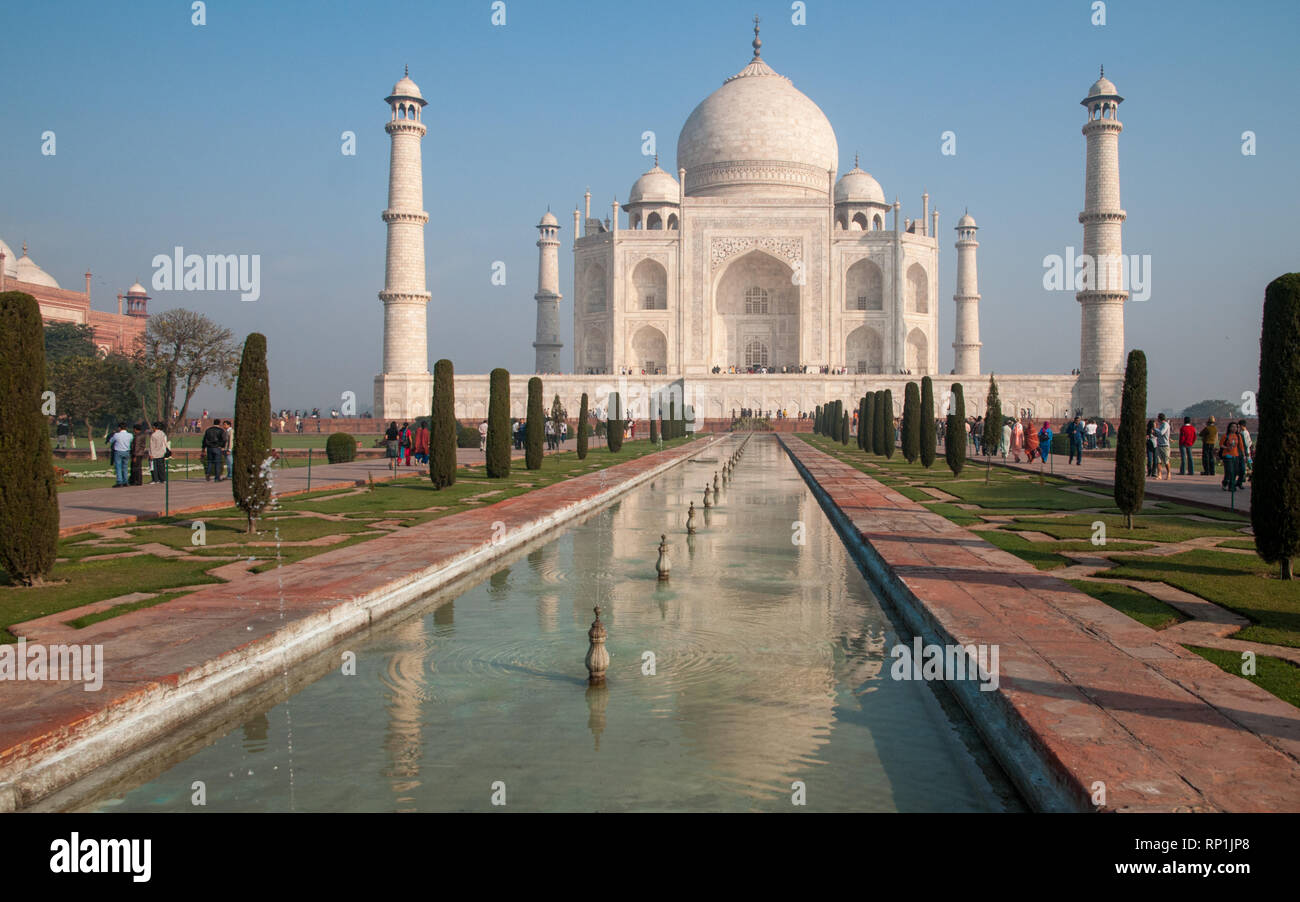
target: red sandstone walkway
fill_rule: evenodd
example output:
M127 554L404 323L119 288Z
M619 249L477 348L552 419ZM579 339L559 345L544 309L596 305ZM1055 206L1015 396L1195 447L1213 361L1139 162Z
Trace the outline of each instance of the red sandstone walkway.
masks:
M65 536L98 528L107 528L165 516L165 507L173 515L227 508L233 504L230 482L207 482L201 477L187 479L173 474L168 506L162 483L119 488L110 487L59 493L60 535ZM428 472L419 466L400 467L394 476L385 458L355 460L349 463L314 465L311 470L311 491L319 491L365 485L369 479L379 482ZM292 467L275 471L275 492L281 497L308 491L307 467ZM482 465L485 454L477 449L457 449L458 462L460 466ZM588 444L593 448L603 447L604 440L591 437ZM577 444L571 441L563 450L573 451ZM513 458L522 458L525 453L521 450L512 453Z
M1084 808L1097 780L1106 783L1106 809L1132 811L1300 811L1300 712L1246 680L1230 675L1152 630L990 544L851 467L793 437L781 438L881 559L893 582L950 642L1000 647L1001 702Z
M135 611L83 628L64 641L103 646L106 672L102 690L87 693L80 682L8 682L3 689L4 716L0 721L0 811L8 804L26 805L58 787L58 778L42 776L35 784L23 782L25 769L46 762L77 740L102 735L101 729L150 705L149 713L190 717L201 711L185 693L187 685L217 677L235 682L250 669L272 667L281 672L284 636L313 636L302 658L407 602L402 591L473 554L486 563L495 552L494 536L511 535L586 506L597 496L620 487L657 468L699 453L713 438L651 454L493 504L429 522L230 583L203 588L165 604ZM121 756L143 741L133 730L112 740L112 753ZM227 694L205 702L209 707L227 698Z

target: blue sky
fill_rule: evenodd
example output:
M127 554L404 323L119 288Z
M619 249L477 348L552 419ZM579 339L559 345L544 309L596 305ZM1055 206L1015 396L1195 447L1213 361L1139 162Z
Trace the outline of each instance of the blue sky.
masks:
M941 212L940 367L952 366L955 221L967 206L979 222L982 364L998 373L1065 372L1078 364L1079 310L1072 294L1042 289L1043 257L1082 245L1084 95L1102 63L1124 97L1120 146L1126 253L1152 256L1152 298L1127 307L1127 344L1148 352L1152 408L1178 408L1205 397L1237 398L1258 383L1259 310L1267 281L1296 267L1294 218L1300 201L1295 35L1300 32L1300 2L1109 2L1104 27L1092 26L1090 0L1015 2L806 2L806 25L794 26L789 2L628 3L507 1L505 27L491 25L491 3L208 2L206 26L192 26L189 2L10 3L0 67L6 140L0 142L0 236L16 251L26 239L34 259L69 289L92 269L94 307L107 310L134 279L149 283L152 257L182 244L190 252L261 254L262 298L246 304L234 292L157 293L151 311L183 306L202 311L242 335L257 330L269 336L274 406L333 406L348 389L367 407L380 363L388 145L384 98L406 64L429 102L423 146L431 360L449 355L459 371L532 370L537 221L549 204L562 222L561 282L566 368L571 361L571 212L589 185L602 217L650 162L641 155L641 134L653 129L664 164L673 163L678 130L694 106L749 60L753 14L763 16L764 58L825 110L838 135L841 172L852 166L853 154L914 217L925 189ZM206 390L201 406L228 407L224 391ZM344 130L357 134L356 156L339 153ZM941 133L957 134L957 155L941 155ZM56 131L57 155L40 154L45 130ZM489 281L496 259L507 265L507 285ZM1257 134L1257 154L1240 152L1246 129Z

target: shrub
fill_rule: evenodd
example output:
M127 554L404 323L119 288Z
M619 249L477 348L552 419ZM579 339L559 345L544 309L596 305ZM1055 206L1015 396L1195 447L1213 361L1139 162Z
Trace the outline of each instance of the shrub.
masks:
M894 420L894 410L892 389L885 389L883 393L883 429L885 445L884 453L887 459L891 459L896 450L897 442L897 437Z
M478 430L474 428L465 426L456 421L456 443L458 448L478 449L480 442L480 436Z
M11 291L0 293L0 501L3 505L3 527L0 531L0 564L13 582L24 585L40 585L54 567L59 526L59 512L47 415L41 411L46 371L43 325L38 303L29 293Z
M1300 449L1297 445L1300 425L1300 273L1290 273L1273 280L1266 288L1262 322L1259 389L1257 395L1259 425L1254 448L1255 461L1252 479L1252 521L1254 528L1257 552L1265 562L1280 564L1280 578L1292 579L1292 558L1300 553Z
M326 451L328 462L332 464L349 462L355 459L358 444L356 438L345 432L336 432L328 436L326 443Z
M963 391L960 382L951 385L951 399L946 423L945 460L954 477L959 476L966 459L966 450L967 434L965 426L965 411Z
M452 362L446 358L435 363L429 453L429 472L431 481L437 489L453 486L456 480L457 460L456 449L459 443L459 430L454 411L454 374Z
M986 406L983 433L981 439L985 455L990 456L996 453L1000 445L1002 434L1003 419L998 389L993 375L991 373L989 383L989 389L986 399Z
M240 363L235 400L235 445L233 452L232 490L235 502L247 515L247 531L252 534L257 519L272 500L272 482L271 469L267 462L271 458L272 442L270 423L271 409L266 337L259 333L251 333L246 339Z
M528 470L540 469L544 455L543 443L546 417L543 408L542 394L543 386L540 377L533 376L528 383L527 417L525 435L525 465Z
M908 382L905 389L905 393L902 430L902 452L905 459L908 463L914 463L920 455L921 441L921 401L920 390L916 382Z
M933 383L931 377L924 376L921 383L920 422L920 458L923 467L929 468L933 465L937 451L937 433L936 414L933 390Z
M577 456L579 460L583 460L587 457L588 449L589 413L587 393L584 392L581 397L578 426L577 427Z
M625 424L621 417L622 412L620 394L615 392L610 395L610 407L608 411L607 434L607 446L611 453L618 453L621 449L624 436Z

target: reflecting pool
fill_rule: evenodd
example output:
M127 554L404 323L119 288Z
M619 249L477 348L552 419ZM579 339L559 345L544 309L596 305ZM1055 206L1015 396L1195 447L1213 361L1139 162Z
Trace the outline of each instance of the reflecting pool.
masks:
M237 700L204 729L143 757L126 774L77 806L101 810L378 811L487 811L503 800L507 810L696 811L971 811L1020 809L1022 803L943 688L889 679L889 647L903 640L813 496L774 439L755 437L712 510L701 509L704 488L738 440L730 437L542 544L521 551L452 599L433 599L402 620L351 639L285 675L283 685ZM596 603L609 632L610 669L604 687L588 688L583 662ZM671 580L658 583L655 568L660 534L667 535ZM697 535L684 534L689 501L695 501ZM355 675L343 673L343 651L355 652ZM207 807L195 809L196 780L202 783Z

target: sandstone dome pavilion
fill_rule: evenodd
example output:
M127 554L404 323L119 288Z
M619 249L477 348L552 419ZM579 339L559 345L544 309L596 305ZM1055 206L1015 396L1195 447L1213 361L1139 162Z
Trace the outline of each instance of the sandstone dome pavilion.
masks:
M535 372L544 375L546 398L558 393L572 414L583 391L600 407L611 390L619 390L632 417L645 418L667 391L691 404L698 418L728 420L733 410L805 412L836 398L852 403L866 391L891 388L900 415L905 385L926 375L935 377L937 400L952 381L963 382L970 414L980 412L988 375L980 376L975 219L966 212L956 227L955 376L939 370L939 212L922 193L919 216L906 219L897 196L890 202L879 182L857 164L838 178L840 153L833 125L815 102L766 62L756 26L751 59L695 107L677 137L675 174L656 163L633 182L624 203L612 202L605 219L592 211L590 190L583 210L573 210L572 332L565 336L559 261L562 225L549 211L540 219ZM1005 410L1058 419L1082 407L1085 414L1116 415L1122 372L1113 372L1113 359L1122 359L1122 302L1117 292L1084 291L1083 346L1084 375L997 375ZM1089 167L1114 167L1114 199L1118 202L1118 157L1101 146L1118 135L1113 84L1102 78L1086 97ZM470 420L486 416L488 392L485 375L457 375L457 415ZM376 411L386 419L426 414L430 403L381 405L377 390ZM1107 343L1119 342L1120 352L1088 355L1099 339L1086 333L1090 322L1104 323ZM512 415L524 415L527 374L512 375ZM560 373L566 336L573 342L573 373ZM1091 135L1093 107L1108 108L1106 127ZM1084 218L1099 204L1090 187L1083 215L1086 249L1090 224ZM433 357L454 356L454 348L433 348Z

